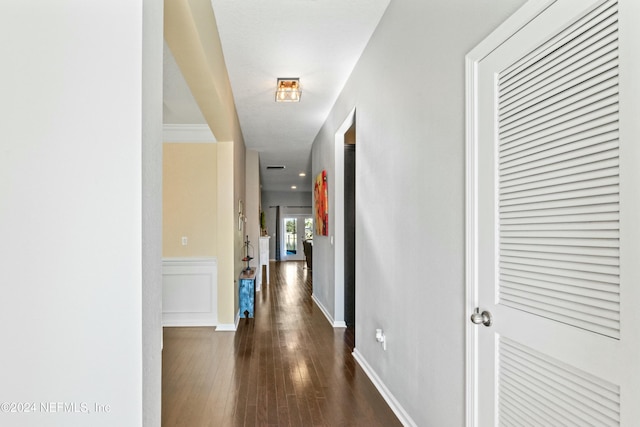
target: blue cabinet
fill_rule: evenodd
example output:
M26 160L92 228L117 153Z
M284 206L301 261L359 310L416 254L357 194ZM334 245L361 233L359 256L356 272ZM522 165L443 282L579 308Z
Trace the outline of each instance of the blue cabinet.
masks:
M243 270L239 277L239 299L240 317L253 318L254 316L255 288L255 269L251 269L249 270Z

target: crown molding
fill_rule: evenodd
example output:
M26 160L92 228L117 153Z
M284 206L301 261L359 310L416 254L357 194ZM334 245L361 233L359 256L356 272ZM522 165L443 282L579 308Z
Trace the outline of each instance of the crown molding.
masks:
M207 124L163 124L163 142L180 143L216 143L217 141Z

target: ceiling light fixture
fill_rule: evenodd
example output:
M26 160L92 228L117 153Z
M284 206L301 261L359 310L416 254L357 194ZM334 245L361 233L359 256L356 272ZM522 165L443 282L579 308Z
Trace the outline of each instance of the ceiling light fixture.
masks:
M302 172L300 173L299 174L300 177L305 177L306 175L306 173Z
M301 97L301 91L300 87L299 78L278 78L277 82L276 99L275 97L276 102L299 102Z
M297 189L297 186L293 185L295 186L291 186L291 189Z

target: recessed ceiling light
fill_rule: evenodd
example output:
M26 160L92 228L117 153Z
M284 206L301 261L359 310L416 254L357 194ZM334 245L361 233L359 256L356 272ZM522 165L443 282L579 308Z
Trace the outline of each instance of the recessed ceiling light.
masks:
M291 186L291 189L297 189L297 186L293 185L295 186Z
M302 172L300 173L299 174L300 177L305 177L306 175L306 173Z

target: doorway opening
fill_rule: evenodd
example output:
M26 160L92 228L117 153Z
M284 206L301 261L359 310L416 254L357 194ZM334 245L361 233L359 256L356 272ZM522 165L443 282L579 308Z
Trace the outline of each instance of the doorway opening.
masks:
M356 248L356 155L356 127L354 122L345 134L344 155L344 227L345 235L344 244L345 248L344 253L344 302L345 322L348 328L355 329L355 314L356 302L355 298L356 286L355 256ZM353 343L355 346L355 333Z
M289 214L282 219L281 230L282 230L281 247L282 261L305 260L304 247L304 241L313 238L313 218L307 214L303 215L293 215Z
M345 143L346 139L352 136L355 142L355 108L347 116L342 124L335 133L335 189L333 201L335 206L334 213L334 281L335 285L334 292L334 327L347 327L345 320L346 291L345 286L345 268L348 263L348 269L355 271L355 256L346 258L346 245L348 240L355 245L355 235L347 236L345 228ZM350 327L347 331L345 338L349 338L349 335L353 334L352 346L355 341L355 329ZM353 326L355 326L355 305L348 304L354 313ZM353 293L353 304L355 304L355 287L348 292ZM353 178L349 178L351 182L355 182L355 174ZM353 273L353 282L355 286L355 273Z

